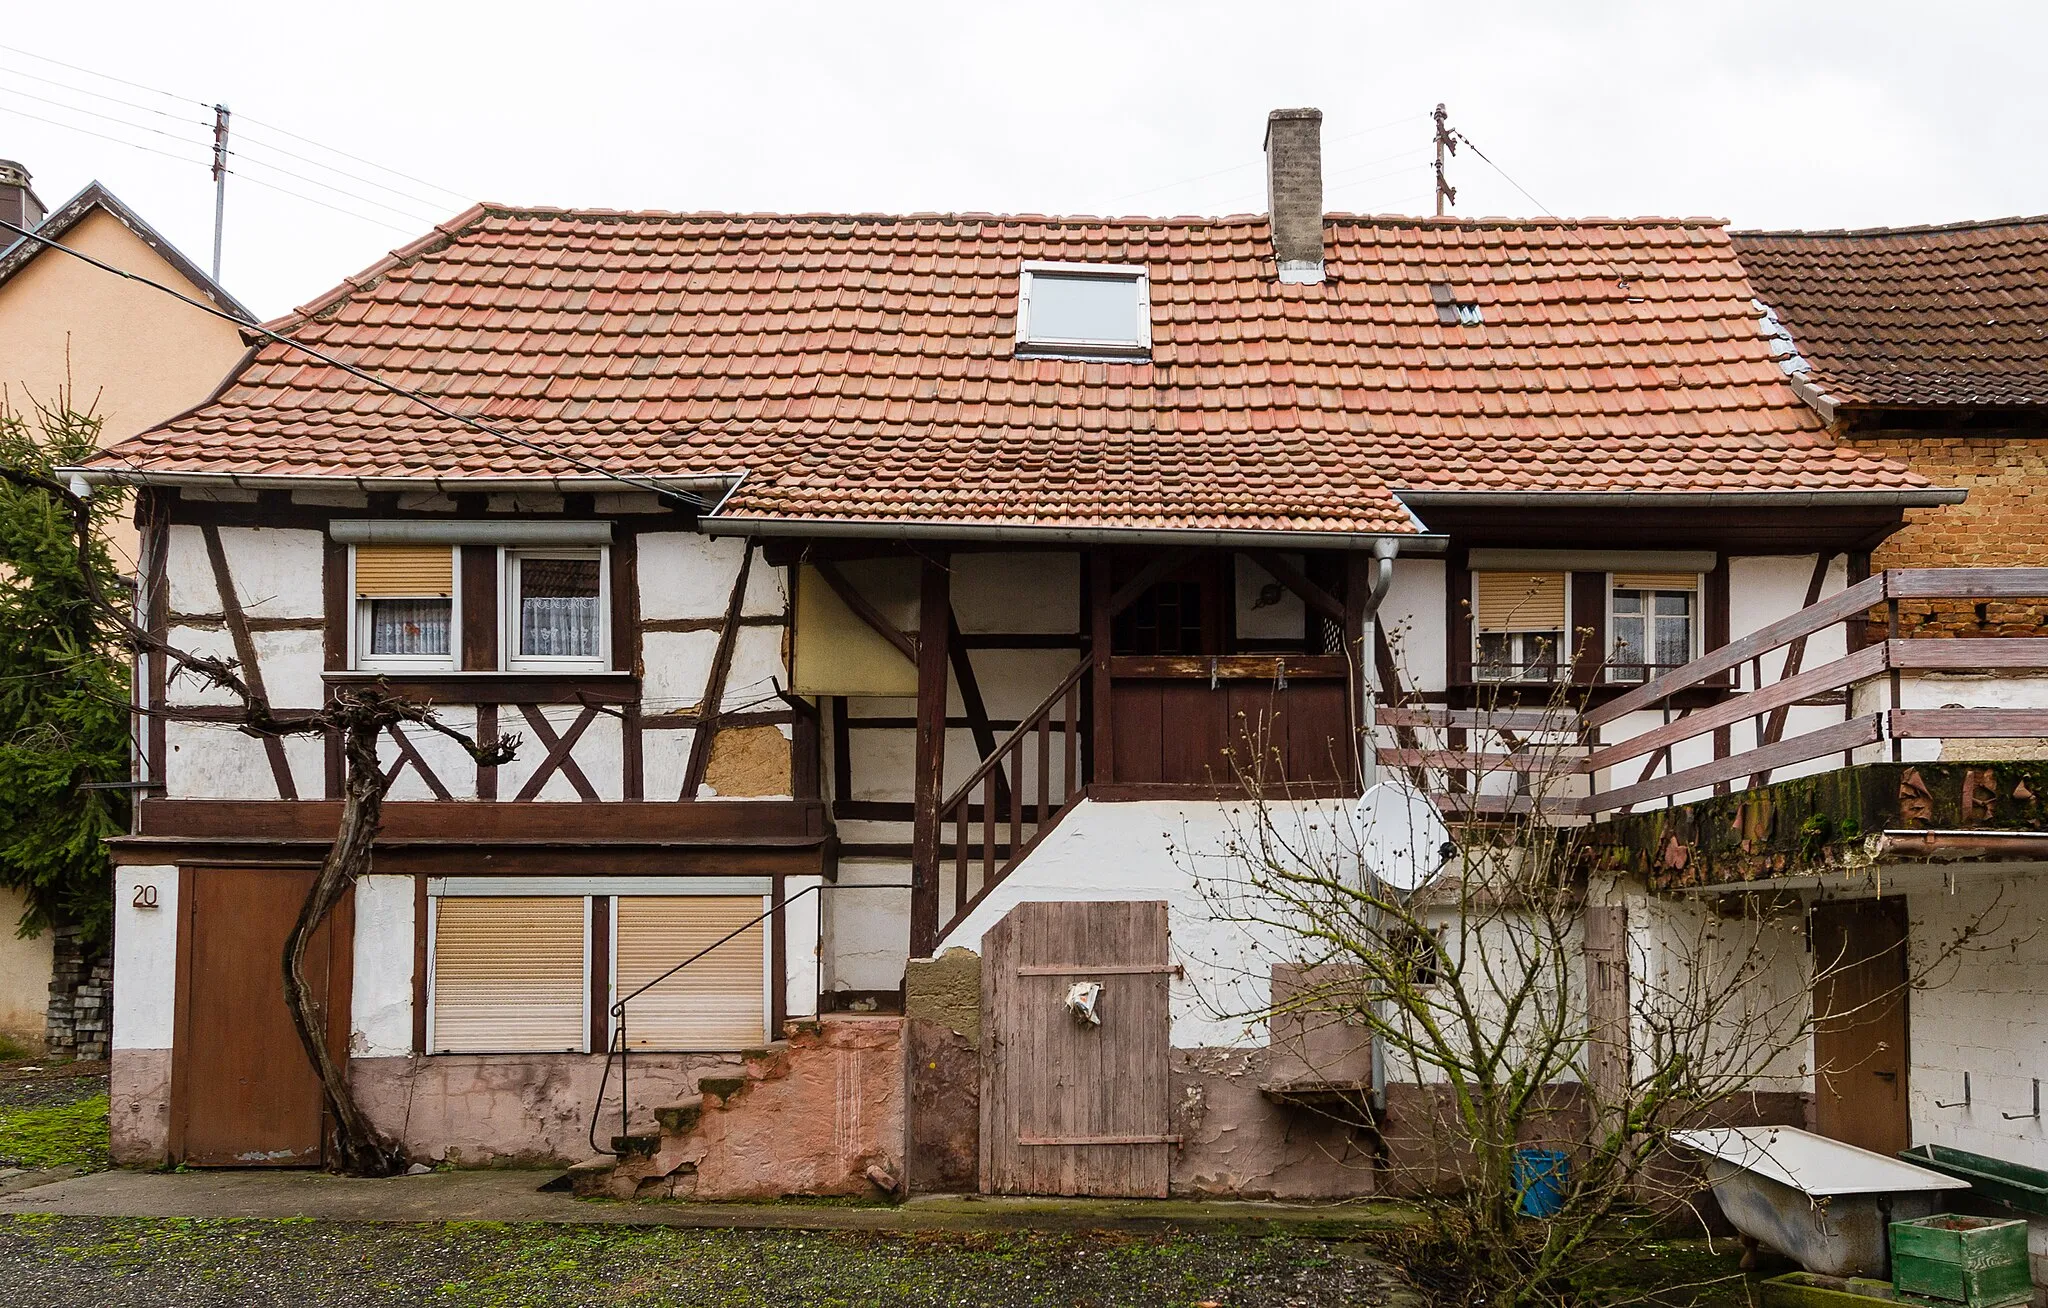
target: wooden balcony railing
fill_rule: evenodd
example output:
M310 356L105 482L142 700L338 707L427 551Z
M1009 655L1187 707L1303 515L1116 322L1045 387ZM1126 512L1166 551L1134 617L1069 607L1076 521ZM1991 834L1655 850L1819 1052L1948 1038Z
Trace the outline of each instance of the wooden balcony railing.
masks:
M1594 817L1688 794L1767 784L1773 772L1839 753L1848 766L1859 749L1888 742L1891 759L1902 759L1906 740L2048 737L2048 686L2039 691L2040 703L1907 707L1905 690L1919 676L1966 673L2006 676L2048 670L2048 639L2022 636L1911 638L1898 635L1900 602L1924 600L1972 602L2048 598L2048 568L1897 569L1879 574L1582 712L1382 709L1380 726L1469 730L1514 740L1516 731L1541 735L1546 743L1520 743L1505 751L1381 748L1377 755L1384 765L1446 770L1449 808L1496 812L1540 805L1555 813ZM1751 746L1739 751L1717 749L1713 759L1680 769L1672 766L1674 748L1749 722ZM1540 796L1472 795L1474 777L1487 772L1543 776ZM1678 694L1746 668L1745 686L1706 706L1673 710ZM1816 667L1799 668L1810 639L1839 627L1851 633L1846 653ZM1839 706L1843 720L1785 735L1792 709ZM1856 649L1856 638L1873 610L1887 613L1886 638ZM1631 715L1661 710L1666 720L1607 740ZM1793 673L1765 683L1764 658L1783 650ZM1634 780L1616 780L1615 770L1641 761ZM1590 777L1567 794L1563 778ZM1941 697L1967 696L1950 684Z
M1083 792L1080 749L1082 680L1093 664L1085 659L1001 742L939 807L938 826L943 850L952 851L952 911L936 935L942 940L1030 851ZM1003 810L998 776L1007 778L1007 814Z

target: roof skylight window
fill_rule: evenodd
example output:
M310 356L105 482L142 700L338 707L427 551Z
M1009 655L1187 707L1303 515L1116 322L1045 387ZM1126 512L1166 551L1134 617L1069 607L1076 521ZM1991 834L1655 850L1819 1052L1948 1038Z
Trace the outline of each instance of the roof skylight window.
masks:
M1081 357L1142 358L1150 353L1149 286L1145 267L1132 265L1028 262L1022 266L1017 333L1018 354Z
M1445 283L1432 284L1430 289L1439 324L1446 326L1472 326L1483 325L1484 319L1480 306L1475 302L1459 298L1453 288Z

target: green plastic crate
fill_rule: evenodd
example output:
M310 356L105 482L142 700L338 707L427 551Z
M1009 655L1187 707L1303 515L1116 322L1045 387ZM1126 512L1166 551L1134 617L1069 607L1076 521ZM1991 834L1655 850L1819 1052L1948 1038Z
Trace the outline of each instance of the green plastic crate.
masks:
M1900 1292L1976 1308L1997 1308L2030 1302L2032 1289L2027 1250L2027 1224L2024 1219L1940 1214L1925 1218L1890 1223L1889 1232L1893 1286Z

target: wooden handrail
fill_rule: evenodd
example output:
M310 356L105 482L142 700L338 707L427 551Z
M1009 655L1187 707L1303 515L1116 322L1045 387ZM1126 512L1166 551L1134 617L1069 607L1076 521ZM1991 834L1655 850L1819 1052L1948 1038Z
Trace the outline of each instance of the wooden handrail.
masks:
M999 763L1003 755L1037 726L1040 719L1047 716L1092 666L1092 660L1085 659L1071 669L1051 693L1033 710L1021 719L1016 727L997 744L993 750L939 807L941 823Z

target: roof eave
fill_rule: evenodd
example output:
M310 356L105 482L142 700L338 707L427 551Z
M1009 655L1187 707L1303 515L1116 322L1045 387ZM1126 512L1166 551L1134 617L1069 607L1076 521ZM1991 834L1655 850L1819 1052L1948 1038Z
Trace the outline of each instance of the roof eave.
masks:
M1696 492L1628 490L1595 492L1396 489L1394 493L1412 508L1449 507L1547 508L1599 509L1748 507L1753 508L1888 507L1910 508L1935 507L1963 502L1967 492L1961 488L1917 488L1836 490L1773 490Z
M597 492L646 493L649 487L723 494L738 481L738 474L719 473L682 475L634 474L631 481L600 475L556 475L449 477L429 474L408 476L252 474L231 472L167 471L85 465L55 469L56 476L66 480L79 479L90 485L116 485L138 487L191 487L196 489L279 490L441 491L448 494L550 490L569 492Z
M1428 532L1323 531L1302 529L1231 529L1092 526L1014 523L973 523L887 519L847 519L714 516L701 519L700 526L709 535L981 541L1035 544L1175 545L1216 548L1262 548L1285 547L1351 550L1384 550L1388 544L1402 554L1442 554L1448 547L1448 537Z

